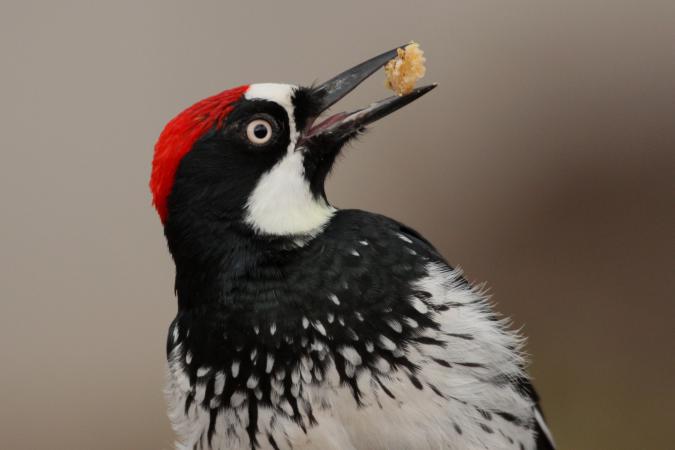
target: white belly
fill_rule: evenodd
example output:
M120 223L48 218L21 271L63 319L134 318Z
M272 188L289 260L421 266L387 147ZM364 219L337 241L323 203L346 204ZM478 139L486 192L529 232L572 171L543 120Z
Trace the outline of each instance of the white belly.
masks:
M364 394L362 405L358 406L349 388L332 384L308 389L307 396L311 403L318 424L303 431L296 423L275 413L270 409L260 409L258 420L259 429L258 448L275 450L268 437L272 436L279 449L334 450L434 450L519 449L522 442L524 449L534 449L532 431L513 424L492 413L488 418L475 407L453 398L439 396L427 385L421 391L412 385L404 373L392 374L386 386L395 398L391 398L375 383L362 376L358 383ZM177 448L183 450L203 449L218 450L251 449L251 443L245 429L248 425L247 407L244 403L236 412L218 414L215 433L209 445L206 439L210 412L201 406L194 405L184 414L185 394L180 390L167 393L178 396L170 400L177 406L171 416L174 426L184 440ZM457 387L469 390L477 389L486 395L498 388L474 385L468 380ZM528 409L530 405L524 404L519 406ZM495 395L511 394L495 392Z

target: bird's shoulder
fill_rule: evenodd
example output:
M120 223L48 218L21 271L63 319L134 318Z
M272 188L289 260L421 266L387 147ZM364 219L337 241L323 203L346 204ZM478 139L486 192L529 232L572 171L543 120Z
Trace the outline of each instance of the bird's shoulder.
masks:
M285 282L289 291L314 298L319 293L330 296L336 295L354 307L366 305L389 307L394 303L406 304L414 288L415 282L427 276L429 264L437 264L450 269L442 257L428 240L411 228L382 215L352 209L337 211L325 228L306 245L291 253L283 263Z
M418 248L438 253L431 242L414 229L396 220L383 215L356 209L344 209L336 212L320 237L327 242L343 241L355 237L367 237L382 245L391 245L395 248L401 246L401 240Z
M380 214L354 209L337 211L323 230L312 241L301 255L304 258L312 258L319 251L324 258L341 258L341 255L354 255L359 248L368 247L370 251L363 255L368 264L373 264L383 267L387 267L398 262L405 264L424 264L431 261L447 264L442 256L429 240L413 228L393 219ZM369 261L369 255L377 260Z

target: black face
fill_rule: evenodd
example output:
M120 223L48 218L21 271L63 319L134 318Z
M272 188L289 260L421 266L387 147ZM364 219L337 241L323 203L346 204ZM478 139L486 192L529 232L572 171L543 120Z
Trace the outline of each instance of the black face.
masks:
M183 159L178 167L172 191L168 199L168 227L184 225L188 226L204 222L226 224L231 227L243 227L247 204L260 180L267 173L290 152L297 152L301 156L303 169L300 175L309 187L310 194L318 201L326 202L324 183L337 155L344 144L361 129L356 129L346 133L306 133L321 111L323 93L313 88L296 88L292 96L292 111L293 121L289 121L288 111L276 102L258 99L243 99L239 101L220 127L216 127L199 139ZM295 142L291 142L292 133L298 136ZM291 129L293 122L298 131Z
M289 119L285 109L273 102L262 100L240 100L220 128L215 128L199 139L181 162L177 171L172 192L168 199L169 219L174 221L183 218L190 220L201 219L223 221L236 221L242 218L247 200L262 175L273 167L287 152L290 141Z

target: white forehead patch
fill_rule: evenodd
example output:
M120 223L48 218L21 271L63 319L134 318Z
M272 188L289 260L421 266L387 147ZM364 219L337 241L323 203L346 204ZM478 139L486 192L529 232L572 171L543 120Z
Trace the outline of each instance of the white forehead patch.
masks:
M287 84L269 83L260 83L256 84L251 84L245 94L245 99L261 99L275 102L279 104L287 110L287 112L292 112L293 109L292 98L293 93L297 86Z
M245 95L246 99L260 99L275 102L284 108L287 112L290 130L290 140L286 155L271 169L260 178L256 187L249 198L246 207L245 222L258 233L273 235L310 235L319 232L331 218L336 210L321 198L317 198L312 194L309 184L304 175L303 153L295 150L299 134L296 128L292 96L297 86L284 84L263 83L250 85Z

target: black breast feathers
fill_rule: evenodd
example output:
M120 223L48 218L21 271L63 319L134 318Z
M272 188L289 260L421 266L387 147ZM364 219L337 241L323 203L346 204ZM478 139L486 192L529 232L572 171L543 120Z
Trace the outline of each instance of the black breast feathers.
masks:
M224 251L221 262L223 269L196 282L211 284L207 291L215 295L211 301L181 308L169 332L168 349L172 370L183 370L186 388L185 411L197 402L212 414L207 438L213 436L216 418L223 408L247 414L247 431L253 444L258 438L258 412L262 405L306 428L314 423L313 406L307 397L307 389L324 381L329 368L335 367L342 384L349 386L357 404L361 395L357 379L361 371L368 370L374 381L389 395L384 374L399 367L407 367L411 385L418 385L415 365L406 358L405 350L410 343L423 339L423 330L440 326L430 318L438 306L427 300L431 294L415 289L414 281L426 275L426 263L443 260L435 250L416 233L387 218L359 211L339 211L321 235L302 246L246 245L233 252Z

